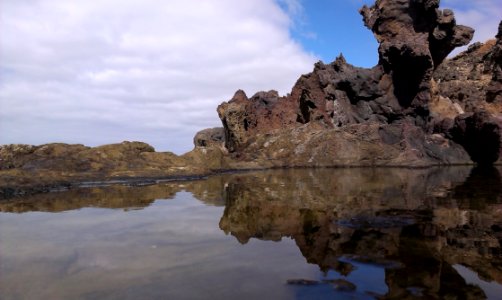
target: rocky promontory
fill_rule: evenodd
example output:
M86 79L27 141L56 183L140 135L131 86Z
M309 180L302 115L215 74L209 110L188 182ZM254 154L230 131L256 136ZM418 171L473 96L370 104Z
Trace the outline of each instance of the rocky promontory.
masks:
M91 148L82 145L50 144L38 146L20 145L0 145L0 198L24 193L44 191L94 182L118 182L135 180L136 184L146 184L162 180L201 176L227 170L300 167L380 166L423 167L437 165L472 164L488 165L501 162L502 140L502 22L496 38L483 44L475 43L464 52L451 59L446 58L456 47L467 45L473 37L474 29L457 24L453 12L447 9L439 9L439 0L402 1L398 0L377 0L372 7L363 6L360 11L365 26L372 31L379 44L379 61L375 67L367 69L350 65L341 54L333 63L316 62L312 72L301 76L287 96L281 96L275 91L258 92L249 98L242 89L216 109L224 127L203 130L195 135L195 149L181 157L169 152L157 152L149 145L137 141Z
M365 24L374 34L379 44L379 63L371 69L358 68L346 62L342 54L331 64L317 63L312 73L301 76L288 96L281 97L274 91L260 92L249 98L243 91L237 91L233 98L217 108L225 130L225 145L233 158L244 161L262 161L278 166L376 166L420 166L469 163L492 164L500 158L502 102L500 91L500 53L502 30L495 40L484 45L476 44L454 59L443 61L455 47L469 44L474 32L470 27L457 25L452 10L439 10L439 1L401 1L379 0L371 7L364 6L360 11Z

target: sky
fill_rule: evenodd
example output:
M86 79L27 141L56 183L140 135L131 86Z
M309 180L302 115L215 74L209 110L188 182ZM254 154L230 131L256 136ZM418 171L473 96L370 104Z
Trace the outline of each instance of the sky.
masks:
M215 109L219 104L230 99L236 90L243 89L250 97L258 91L275 89L282 95L288 93L300 75L312 71L314 63L319 60L329 63L341 53L355 66L370 67L377 63L377 44L371 32L364 27L358 9L364 4L371 5L371 0L254 0L246 1L224 0L108 0L92 1L70 0L0 0L0 144L20 143L36 145L53 142L76 143L94 146L125 141L144 141L155 147L157 151L171 151L179 154L192 150L194 133L205 128L222 126ZM440 7L454 9L458 23L476 28L475 41L484 41L495 36L502 14L502 0L443 0Z

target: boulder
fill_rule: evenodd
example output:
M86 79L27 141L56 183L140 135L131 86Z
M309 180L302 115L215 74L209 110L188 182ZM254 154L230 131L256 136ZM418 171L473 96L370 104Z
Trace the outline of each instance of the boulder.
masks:
M225 132L223 128L222 127L218 127L216 128L205 129L201 131L200 131L195 135L194 139L194 143L195 147L202 147L219 146L225 143Z

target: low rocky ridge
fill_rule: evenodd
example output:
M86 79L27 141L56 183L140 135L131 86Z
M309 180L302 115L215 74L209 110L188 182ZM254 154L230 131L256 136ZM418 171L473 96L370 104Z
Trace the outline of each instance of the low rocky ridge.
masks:
M372 7L364 6L360 11L365 25L373 32L379 44L379 63L370 70L349 65L341 54L332 64L316 63L313 72L300 77L288 95L280 96L276 91L260 92L250 97L239 89L229 102L224 102L216 109L224 128L205 129L194 136L195 150L181 156L166 152L155 152L151 146L136 141L90 148L82 145L50 144L38 146L20 145L0 145L0 198L21 193L44 191L63 186L71 187L73 183L91 180L117 180L171 178L205 175L225 170L254 169L281 167L390 166L423 167L436 165L501 163L502 139L502 22L495 40L471 45L468 50L451 59L444 59L455 47L467 45L475 32L469 27L457 25L452 11L447 9L439 10L439 0L402 1L398 0L377 0Z
M0 198L25 193L42 192L83 184L87 181L112 181L121 182L132 178L141 179L170 178L200 176L206 173L207 169L202 167L198 164L188 164L186 158L169 152L161 153L155 152L153 147L147 144L139 142L124 142L119 144L114 144L91 148L81 145L72 145L57 143L38 146L24 145L10 145L0 146ZM138 180L139 185L144 181Z

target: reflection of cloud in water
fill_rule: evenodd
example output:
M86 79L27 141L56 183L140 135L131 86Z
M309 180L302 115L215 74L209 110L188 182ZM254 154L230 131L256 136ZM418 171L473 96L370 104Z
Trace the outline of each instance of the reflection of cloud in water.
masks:
M400 298L414 295L446 297L454 293L466 296L483 296L483 291L471 283L457 266L462 264L500 288L502 272L497 266L501 261L502 219L500 190L491 186L501 183L498 170L486 172L461 167L455 168L417 170L395 169L350 169L282 170L213 176L207 180L130 188L119 186L41 195L0 203L0 211L21 213L0 213L1 296L60 298L125 298L152 298L167 297L183 299L239 297L253 299L265 296L280 299L305 298L316 291L325 296L341 295L371 298L375 294ZM316 287L285 285L287 281L295 278L319 281L344 279L357 285L355 292L339 292L326 282ZM488 296L490 287L482 286ZM29 289L22 285L30 281Z

